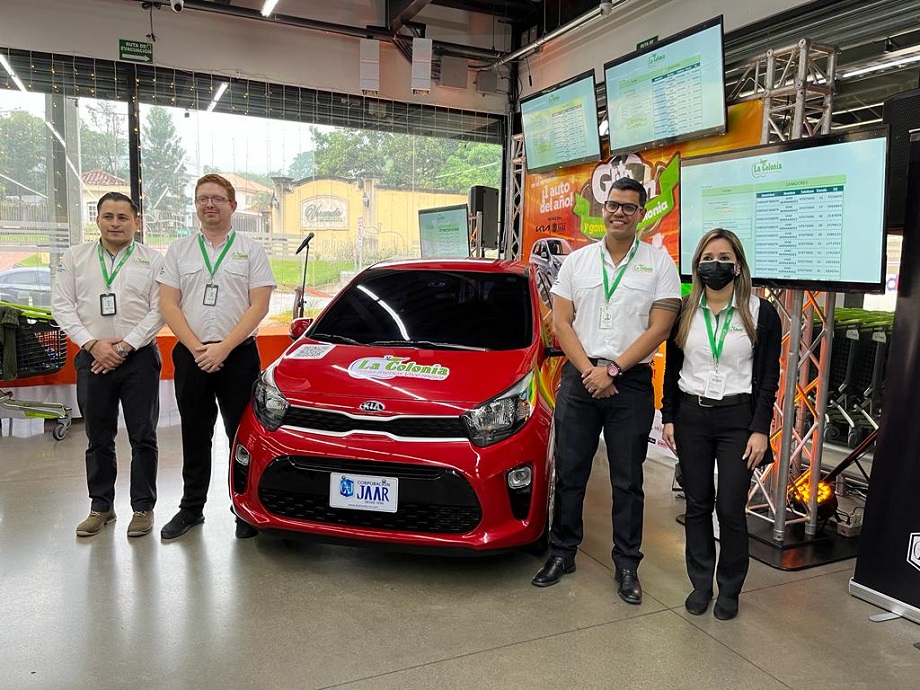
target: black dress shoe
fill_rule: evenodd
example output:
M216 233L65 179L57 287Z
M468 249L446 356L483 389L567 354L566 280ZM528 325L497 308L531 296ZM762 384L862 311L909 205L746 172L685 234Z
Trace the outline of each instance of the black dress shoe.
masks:
M167 540L176 538L184 534L192 527L204 522L204 516L200 513L194 512L184 509L180 509L177 513L161 530L161 538Z
M617 570L615 574L615 579L618 583L618 588L617 592L620 598L627 603L636 605L641 604L642 596L642 588L636 571L623 568Z
M685 607L688 612L693 615L701 615L705 613L712 598L712 592L696 589L694 589L687 598L685 602Z
M720 595L717 600L713 610L714 617L719 620L729 620L737 617L739 605L737 598L724 597Z
M563 575L572 573L577 569L574 560L568 560L560 556L551 556L533 578L532 583L534 586L545 587L553 585L559 582Z
M237 517L236 519L235 532L235 538L242 539L251 538L257 536L259 532L259 530L248 523Z

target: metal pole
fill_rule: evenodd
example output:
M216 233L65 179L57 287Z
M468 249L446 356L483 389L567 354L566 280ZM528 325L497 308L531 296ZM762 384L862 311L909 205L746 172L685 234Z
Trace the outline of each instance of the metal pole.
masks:
M782 542L784 538L786 519L786 499L794 426L791 422L793 418L795 407L795 395L797 386L803 299L803 291L797 290L792 292L792 303L789 310L790 316L790 334L787 358L783 408L783 429L781 437L781 452L774 485L774 504L776 510L773 535L774 541Z
M816 413L815 428L812 435L811 446L812 451L810 464L808 518L805 528L806 535L812 536L817 533L817 508L818 488L821 475L825 421L825 416L828 394L829 372L832 353L833 329L836 301L836 293L828 292L825 296L825 336L821 346L819 378L815 409Z

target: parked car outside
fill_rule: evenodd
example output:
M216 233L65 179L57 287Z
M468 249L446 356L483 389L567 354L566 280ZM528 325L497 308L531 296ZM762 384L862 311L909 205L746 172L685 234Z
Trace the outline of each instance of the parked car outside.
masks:
M51 280L50 268L45 266L33 266L31 267L17 267L0 270L0 301L20 305L42 307L50 307L51 301Z
M563 360L549 349L532 272L522 263L462 259L393 261L375 265L358 274L278 360L268 367L255 387L253 402L244 415L232 447L230 475L232 506L238 518L261 530L306 534L325 539L385 543L405 548L417 547L481 552L525 546L545 540L552 493L552 379Z

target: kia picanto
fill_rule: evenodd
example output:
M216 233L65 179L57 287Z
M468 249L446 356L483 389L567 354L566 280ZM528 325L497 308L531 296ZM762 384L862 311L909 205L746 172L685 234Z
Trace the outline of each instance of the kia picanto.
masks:
M546 537L552 485L552 410L554 385L562 359L551 344L544 311L528 266L506 261L459 259L386 262L374 265L357 275L314 321L300 320L306 329L256 383L251 406L244 415L231 451L230 490L236 518L259 530L283 534L300 533L330 541L386 543L404 549L438 549L483 552L540 544Z

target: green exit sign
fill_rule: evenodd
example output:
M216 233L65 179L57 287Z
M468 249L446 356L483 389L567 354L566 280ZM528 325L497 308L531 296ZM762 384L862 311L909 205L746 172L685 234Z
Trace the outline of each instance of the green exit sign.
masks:
M119 60L126 61L153 63L153 44L151 43L121 39L119 41Z
M636 44L636 49L637 51L652 45L658 42L658 36L656 35L641 42Z

